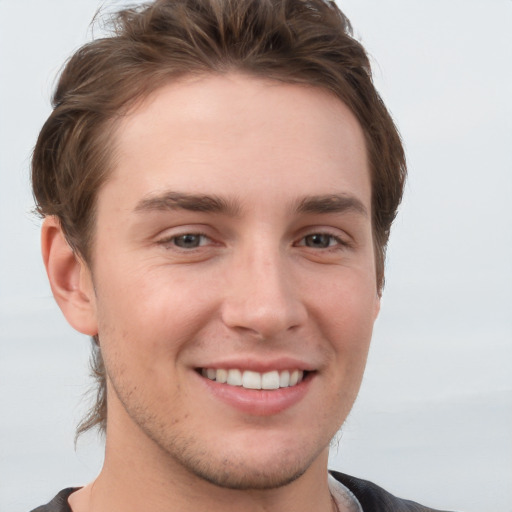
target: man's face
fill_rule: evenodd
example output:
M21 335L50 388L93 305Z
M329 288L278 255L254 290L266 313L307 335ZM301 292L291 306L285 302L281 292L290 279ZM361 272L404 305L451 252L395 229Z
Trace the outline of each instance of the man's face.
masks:
M117 132L114 173L99 192L93 260L94 309L101 347L107 371L108 403L107 449L129 449L138 463L175 469L228 487L265 488L287 483L313 466L325 466L328 443L347 416L359 389L378 306L372 239L370 178L362 129L346 106L323 90L234 75L184 81L161 88L122 121Z

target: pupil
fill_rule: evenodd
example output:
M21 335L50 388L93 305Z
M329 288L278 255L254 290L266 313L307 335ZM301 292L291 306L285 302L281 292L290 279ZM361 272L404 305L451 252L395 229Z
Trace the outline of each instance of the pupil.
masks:
M330 235L320 234L315 234L307 237L306 241L308 246L326 248L329 246L330 239Z
M183 248L194 248L199 246L200 237L197 235L191 234L188 234L177 237L175 240L175 245L176 245Z

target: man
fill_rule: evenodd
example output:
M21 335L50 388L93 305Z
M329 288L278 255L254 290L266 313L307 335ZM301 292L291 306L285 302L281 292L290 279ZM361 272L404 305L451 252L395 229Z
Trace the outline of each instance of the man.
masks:
M54 110L41 131L33 156L33 186L38 210L44 218L42 233L43 256L54 296L71 326L93 338L94 367L98 378L98 400L78 432L97 426L106 433L105 463L96 481L80 489L67 489L38 511L177 510L359 511L432 510L394 497L371 483L326 470L329 443L346 418L358 393L383 284L385 249L405 180L405 161L398 133L372 84L368 60L362 47L351 37L349 22L333 3L316 0L161 0L149 5L121 11L114 20L115 34L82 47L67 64L55 92Z

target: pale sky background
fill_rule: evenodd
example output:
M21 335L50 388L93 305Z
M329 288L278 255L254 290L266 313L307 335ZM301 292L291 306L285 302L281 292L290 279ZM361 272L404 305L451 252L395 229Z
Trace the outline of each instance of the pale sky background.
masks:
M411 171L403 206L393 232L388 260L387 283L366 375L357 405L346 423L337 453L333 452L331 467L372 480L398 495L446 510L512 512L512 0L342 0L338 1L373 58L376 82L403 135ZM73 445L74 428L84 409L83 393L88 389L87 368L89 341L66 325L51 296L39 253L39 220L31 214L32 202L28 179L30 154L38 133L50 110L50 95L56 73L69 54L90 37L89 22L101 2L97 0L0 0L0 511L24 512L49 500L60 488L84 484L95 476L101 464L101 445L92 434L81 440L75 453Z

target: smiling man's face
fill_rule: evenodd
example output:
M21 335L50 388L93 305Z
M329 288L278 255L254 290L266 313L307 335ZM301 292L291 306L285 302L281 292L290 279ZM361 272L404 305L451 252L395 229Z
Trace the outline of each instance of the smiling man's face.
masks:
M370 177L363 133L359 123L343 103L323 90L230 74L174 83L155 92L118 126L115 166L112 175L99 192L93 257L94 315L107 372L108 398L107 449L128 452L137 463L170 468L231 488L267 488L285 484L308 470L326 467L329 442L350 411L360 385L374 322L379 308L372 238Z

